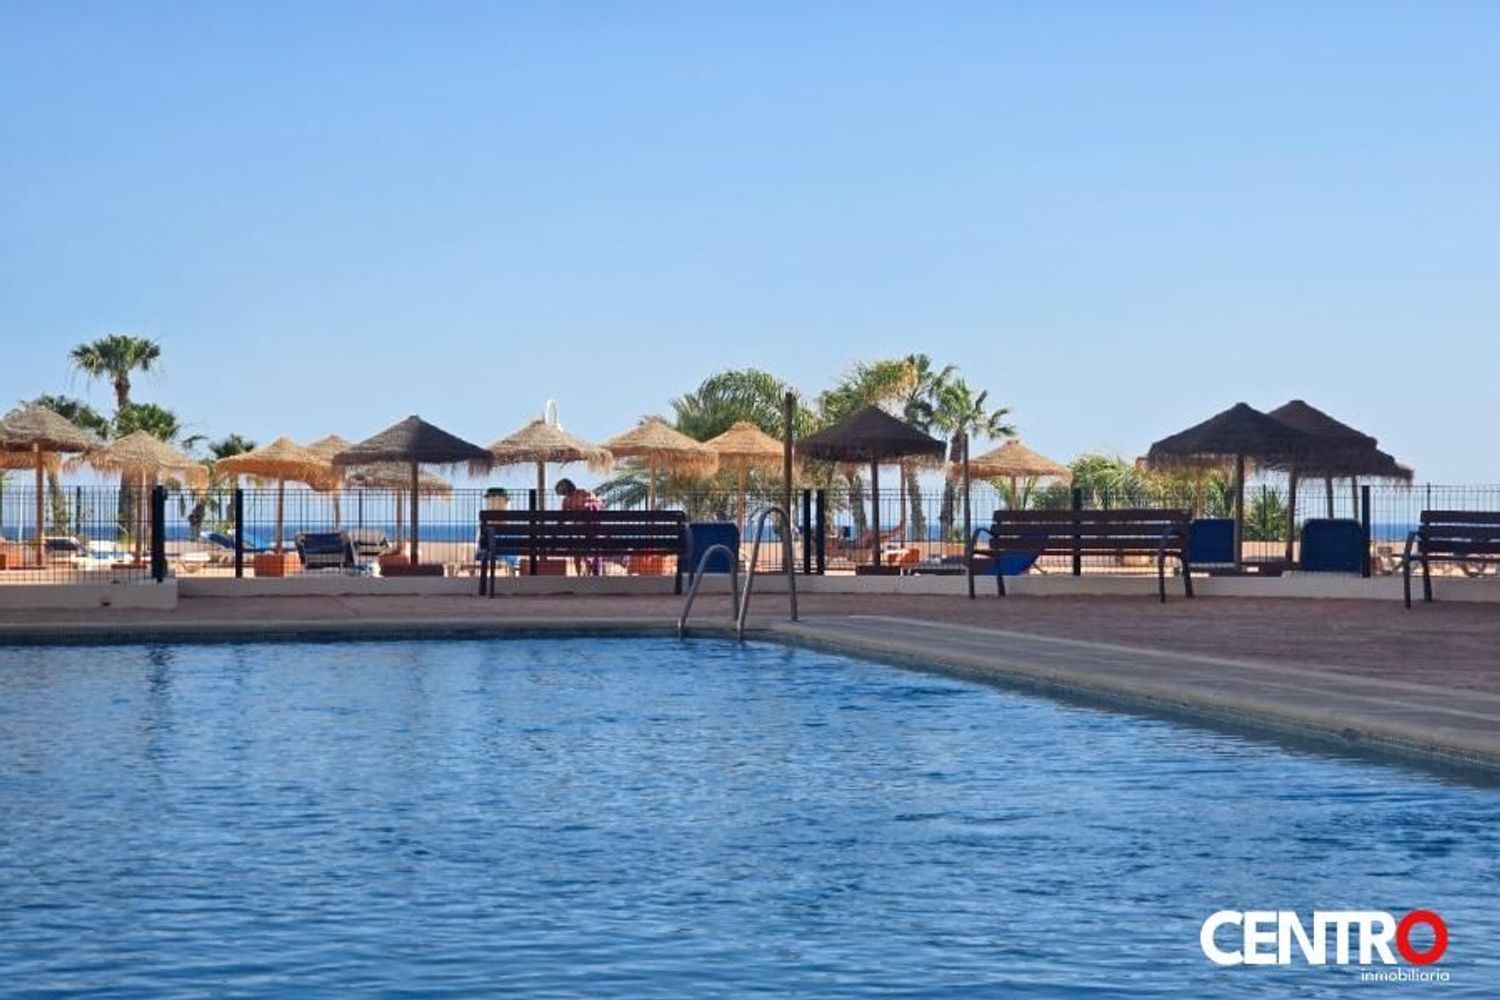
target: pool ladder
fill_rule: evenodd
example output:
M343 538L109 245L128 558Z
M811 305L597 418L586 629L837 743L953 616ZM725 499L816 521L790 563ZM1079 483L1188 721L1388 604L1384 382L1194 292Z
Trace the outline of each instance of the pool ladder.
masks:
M757 568L759 551L765 522L773 515L780 517L782 529L783 558L790 602L790 621L798 621L798 608L791 518L784 507L772 505L760 509L753 517L755 527L750 559L743 590L739 584L738 555L726 545L719 543L711 545L703 552L693 573L684 605L677 624L677 632L679 639L685 635L690 612L709 561L716 554L721 553L729 560L732 598L731 613L738 639L742 640Z

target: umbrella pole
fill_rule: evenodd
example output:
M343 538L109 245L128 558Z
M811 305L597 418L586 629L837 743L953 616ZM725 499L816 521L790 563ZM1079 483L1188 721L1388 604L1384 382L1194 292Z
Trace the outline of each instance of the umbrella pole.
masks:
M736 511L737 517L741 524L741 533L745 531L748 526L746 506L747 482L747 471L748 461L741 458L738 473L738 494Z
M647 510L656 510L655 466L648 463L647 467L648 479L648 487Z
M1009 505L1012 510L1020 509L1023 505L1020 501L1018 478L1017 476L1009 476L1010 494L1008 501Z
M1325 477L1326 511L1326 516L1330 519L1334 517L1334 495L1333 478L1330 476Z
M963 478L963 528L964 552L966 559L966 565L971 553L970 547L972 535L971 478L969 435L967 431L962 431Z
M1289 472L1289 480L1286 527L1285 558L1287 563L1293 563L1295 552L1297 496L1298 475L1294 465Z
M536 510L546 510L546 463L543 461L537 461L536 466L537 475L536 484L537 495L536 506Z
M419 561L419 516L418 512L419 498L419 468L417 462L411 462L411 508L410 513L411 535L411 564L416 565Z
M45 545L44 534L45 526L44 497L44 462L40 444L33 444L36 495L35 502L35 525L36 531L35 542L39 568L45 567Z
M144 504L137 503L137 511L134 550L134 562L138 565L141 561L143 536L145 531L145 523L143 510ZM148 474L142 470L140 483L141 487L140 497L147 495Z
M283 552L284 507L285 479L278 479L278 487L275 532L275 551L278 555Z
M871 460L871 483L872 533L873 537L872 546L873 565L879 567L881 563L881 556L882 550L879 515L879 496L878 461Z
M1233 540L1234 544L1233 561L1235 568L1239 569L1242 565L1245 477L1246 458L1243 454L1236 455L1235 471L1234 525Z

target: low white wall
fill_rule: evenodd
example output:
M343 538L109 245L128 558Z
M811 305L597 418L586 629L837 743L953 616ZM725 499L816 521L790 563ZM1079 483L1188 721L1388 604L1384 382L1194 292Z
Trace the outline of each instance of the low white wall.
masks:
M81 609L99 608L165 610L176 608L180 592L175 581L169 579L161 583L150 581L130 581L71 584L7 584L0 587L0 610Z
M176 585L183 598L245 596L370 596L477 595L478 579L405 577L377 578L332 575L314 575L279 578L180 578ZM1194 577L1194 588L1199 597L1402 600L1401 577L1361 578L1341 575L1292 573L1281 577ZM495 581L497 595L672 595L673 577L538 577L501 577ZM964 576L797 576L800 593L964 596L968 590ZM1006 578L1008 593L1025 596L1155 596L1157 586L1155 576L1098 574L1075 577L1068 574L1033 575ZM1485 602L1500 603L1500 577L1434 579L1435 598L1440 601ZM785 576L767 572L756 578L757 593L785 593ZM728 593L728 576L707 576L699 592L705 594ZM988 576L976 578L976 594L982 597L995 595L995 581ZM1174 577L1167 580L1168 600L1183 599L1182 580ZM31 589L57 591L91 589L84 587L40 587ZM1420 582L1414 580L1414 597L1420 601ZM76 603L34 606L83 606Z

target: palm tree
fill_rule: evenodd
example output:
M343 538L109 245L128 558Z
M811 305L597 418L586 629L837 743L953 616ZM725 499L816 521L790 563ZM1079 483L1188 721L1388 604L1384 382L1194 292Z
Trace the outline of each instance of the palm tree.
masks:
M946 435L950 442L950 458L955 456L965 434L971 441L976 436L992 439L1015 437L1016 429L1006 420L1011 410L1003 406L991 409L988 404L988 389L976 393L964 379L956 377L949 379L939 392L930 426ZM952 537L955 518L956 494L954 477L946 475L939 516L940 532L945 539Z
M181 421L173 411L152 403L128 403L116 413L114 424L115 436L122 436L139 431L144 431L165 442L175 442L183 430Z
M161 347L155 340L121 334L113 334L76 346L70 354L71 365L90 379L108 380L114 389L117 419L130 406L131 376L134 371L150 372L160 359ZM135 523L134 494L128 487L127 477L122 475L117 512L122 528Z
M675 429L702 442L723 433L734 423L742 420L751 422L767 433L779 438L783 432L783 406L786 393L798 394L791 386L762 369L726 369L707 378L692 392L672 401ZM794 418L795 424L812 418L799 403Z
M928 355L916 352L905 359L912 372L911 384L901 405L901 419L926 433L930 433L934 425L934 416L941 397L949 384L956 376L956 366L948 365L937 371ZM900 462L905 501L902 505L903 516L909 502L911 537L924 540L927 533L926 513L922 504L922 497L917 464L909 461Z
M154 340L126 335L114 334L75 347L70 356L73 367L91 379L108 379L111 383L115 394L117 414L130 405L131 375L136 371L149 372L160 361L161 346Z
M222 459L254 450L257 443L235 433L231 433L223 438L205 443L209 455L201 460L201 464L208 470L208 484L203 490L193 490L191 498L193 502L185 516L195 538L200 532L211 515L218 522L223 516L223 508L220 499L225 486L217 473L217 463Z

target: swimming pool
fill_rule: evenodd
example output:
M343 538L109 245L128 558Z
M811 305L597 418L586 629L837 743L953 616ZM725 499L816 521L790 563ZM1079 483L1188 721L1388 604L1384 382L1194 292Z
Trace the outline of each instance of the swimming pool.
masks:
M1500 879L1500 791L1380 764L1313 754L1181 724L1082 708L844 657L771 645L598 639L0 649L0 992L102 990L157 996L382 992L616 996L819 995L1165 996L1339 994L1368 988L1350 968L1215 968L1199 952L1198 926L1222 909L1438 909L1452 930L1441 996L1491 995L1500 979L1495 891Z

